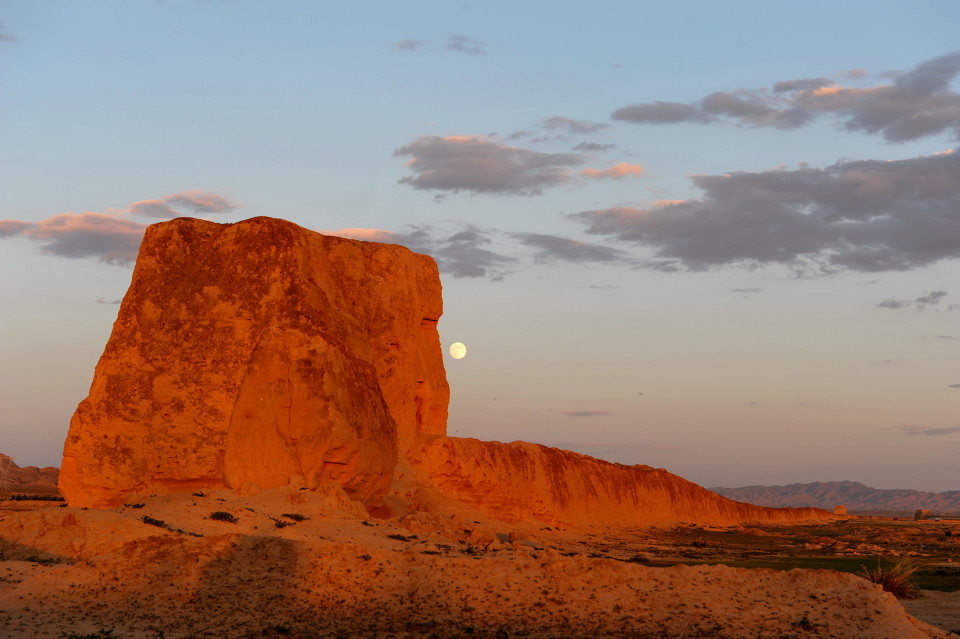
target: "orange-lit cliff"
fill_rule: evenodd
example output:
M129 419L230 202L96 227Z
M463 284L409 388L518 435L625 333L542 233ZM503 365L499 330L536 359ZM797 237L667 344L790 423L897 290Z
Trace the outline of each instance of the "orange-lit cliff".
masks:
M769 509L733 502L658 468L614 464L570 452L527 443L508 444L445 437L449 394L437 330L442 308L440 280L434 260L399 246L328 237L281 220L261 217L230 225L183 218L150 226L142 243L132 281L87 396L73 417L64 451L59 487L72 505L108 508L136 495L229 488L250 492L295 483L311 489L334 482L373 513L436 508L438 503L419 503L411 484L503 521L620 523L634 526L683 521L709 524L827 518L828 512L812 509Z

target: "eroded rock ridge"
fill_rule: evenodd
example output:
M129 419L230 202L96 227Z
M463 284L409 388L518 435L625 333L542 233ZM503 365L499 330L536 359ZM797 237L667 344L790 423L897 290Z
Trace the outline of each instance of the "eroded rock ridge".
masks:
M658 468L613 464L575 453L521 442L511 444L445 437L449 392L437 328L442 309L441 287L435 262L404 247L325 236L282 220L260 217L229 225L179 218L147 228L131 283L87 396L71 420L60 476L60 489L72 505L110 508L138 495L230 488L248 492L295 484L311 490L334 482L371 513L389 516L418 510L471 509L505 521L535 521L575 525L580 521L640 525L685 521L711 524L825 518L830 514L812 509L768 509L730 501Z

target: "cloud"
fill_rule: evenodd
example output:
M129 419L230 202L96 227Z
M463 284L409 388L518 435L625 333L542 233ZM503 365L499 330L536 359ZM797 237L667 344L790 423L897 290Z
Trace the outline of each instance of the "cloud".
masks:
M586 224L588 234L605 235L650 248L659 260L651 268L699 270L729 265L746 266L781 264L812 268L819 272L908 270L960 255L960 154L951 153L893 161L842 161L821 170L804 165L796 170L775 170L692 176L693 184L704 193L700 199L657 202L645 208L623 207L585 211L566 216Z
M608 416L613 414L607 411L560 411L560 413L568 417L575 418L584 418L602 416Z
M135 260L146 225L114 214L86 212L82 213L65 213L52 216L39 222L24 222L12 220L0 220L0 238L22 236L41 243L40 252L47 255L74 258L94 257L103 262L113 264L129 264Z
M2 33L3 29L3 24L4 23L0 22L0 42L16 42L17 38L4 33Z
M712 93L693 103L664 102L638 103L617 109L612 115L612 119L640 124L709 123L730 121L747 126L786 129L799 128L824 116L831 116L846 130L880 135L889 142L903 142L946 132L960 140L960 95L949 88L950 84L960 72L960 52L954 52L924 62L909 71L894 73L892 82L863 88L838 86L828 78L789 80L775 83L772 91L763 89L740 89Z
M398 181L420 190L501 194L512 194L530 196L542 194L544 188L565 184L571 179L569 167L583 163L583 156L571 153L543 153L503 144L496 140L475 136L425 136L394 151L394 156L410 156L406 165L415 175L402 178Z
M240 205L214 192L199 190L190 190L169 195L159 199L141 201L133 203L129 206L128 213L141 216L170 219L187 215L192 215L222 213L230 213L237 209Z
M958 337L949 335L937 335L936 337L937 339L952 340L960 340Z
M960 383L956 384L949 384L947 388L960 389Z
M626 177L640 177L644 170L642 166L638 164L630 164L622 162L607 169L599 170L601 169L586 168L582 170L580 174L589 179L622 179Z
M452 232L439 230L429 225L408 226L408 232L394 232L377 229L350 228L331 231L319 231L325 234L363 240L400 244L416 252L430 255L436 260L441 274L459 278L488 277L497 282L508 274L507 267L516 262L515 258L491 250L493 231L484 230L472 225L461 225Z
M524 232L513 232L506 235L519 241L526 246L536 249L535 260L542 263L557 260L574 263L628 263L632 261L630 255L624 251L605 246L573 240L554 235Z
M447 39L447 44L445 49L461 53L473 55L484 55L488 52L483 48L483 43L473 40L465 35L457 34L450 34Z
M22 236L41 243L40 252L49 255L72 258L95 258L102 262L113 264L130 264L135 261L146 224L132 219L131 215L166 218L180 217L185 212L194 214L209 213L229 213L240 206L215 193L201 190L189 190L154 200L146 200L130 204L126 209L106 212L61 213L37 222L29 222L14 220L0 220L0 238Z
M956 433L960 433L960 426L952 427L941 427L943 428L931 427L901 426L900 429L908 435L917 436L934 436L947 435Z
M611 127L609 125L601 123L595 123L558 116L552 117L544 118L542 122L544 127L550 130L564 129L572 134L581 135L594 133Z
M404 39L393 43L393 48L402 51L408 51L410 52L419 50L426 42L425 40L415 39Z
M729 293L730 292L741 294L752 294L762 292L763 289L756 287L749 287L747 288L743 288L729 289Z
M616 148L616 144L602 143L582 142L572 147L572 150L584 152L604 152Z
M117 305L121 304L122 300L121 299L109 300L101 297L96 300L96 304Z
M908 301L902 301L889 298L879 302L878 307L894 309L900 309L908 307L911 303Z
M942 298L948 295L946 291L939 290L926 293L912 300L900 300L888 298L879 303L878 307L894 309L913 308L916 310L923 310L929 306L934 306L939 304Z

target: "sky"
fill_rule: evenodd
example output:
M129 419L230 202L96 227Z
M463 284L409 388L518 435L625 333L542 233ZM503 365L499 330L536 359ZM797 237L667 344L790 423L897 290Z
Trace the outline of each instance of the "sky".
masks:
M469 351L463 359L444 358L452 393L448 434L487 440L539 442L622 463L661 467L707 487L849 480L880 488L960 490L960 18L960 2L946 1L750 2L355 2L175 0L0 0L0 449L22 465L58 465L70 417L86 393L129 280L144 226L185 215L229 223L256 216L282 217L310 229L361 239L395 242L437 258L446 308L439 327L443 347L462 341Z

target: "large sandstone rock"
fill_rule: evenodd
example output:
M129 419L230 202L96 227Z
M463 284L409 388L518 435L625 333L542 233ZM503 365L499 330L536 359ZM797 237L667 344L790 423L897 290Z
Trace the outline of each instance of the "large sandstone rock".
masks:
M614 524L643 526L673 522L695 522L702 525L727 525L754 521L777 522L828 518L827 511L813 508L765 508L726 499L664 470L641 465L628 466L604 461L569 451L524 442L504 443L452 437L423 437L417 449L409 452L410 465L422 482L502 522L537 521L548 524Z
M65 445L59 485L70 504L110 508L132 495L226 487L253 489L285 485L295 477L309 488L336 481L356 500L374 500L388 487L400 447L422 433L443 434L449 395L436 327L442 308L439 278L434 260L397 246L327 237L275 218L257 218L226 226L194 219L177 219L147 228L131 284L95 374L91 390L74 415Z
M714 524L829 517L829 513L807 509L766 509L730 501L660 469L614 464L566 451L525 443L505 444L445 437L449 395L437 330L442 304L438 272L432 259L398 246L328 237L277 219L256 218L229 226L182 218L148 227L128 293L95 374L89 397L81 403L71 422L60 477L60 490L73 506L111 507L141 495L219 488L253 491L290 485L319 489L333 482L379 517L426 509L441 511L466 507L505 521L646 524L683 521Z

